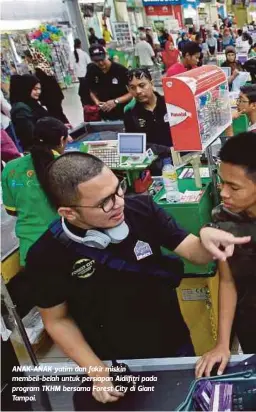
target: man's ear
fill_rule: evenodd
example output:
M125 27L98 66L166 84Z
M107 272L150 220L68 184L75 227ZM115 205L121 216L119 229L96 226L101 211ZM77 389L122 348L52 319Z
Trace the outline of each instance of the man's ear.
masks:
M60 147L62 147L62 149L65 145L66 141L66 137L62 136L60 140Z
M75 209L68 207L59 207L58 210L58 214L65 219L72 223L73 222L77 219L77 211L76 213Z

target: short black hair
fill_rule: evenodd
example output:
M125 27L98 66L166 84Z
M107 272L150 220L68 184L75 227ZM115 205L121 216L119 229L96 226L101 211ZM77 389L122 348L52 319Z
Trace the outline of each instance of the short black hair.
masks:
M244 132L246 133L241 133L233 137L229 138L220 151L219 155L222 162L229 163L233 165L240 166L245 169L246 173L250 179L256 183L256 133L252 132Z
M197 42L192 41L188 41L184 46L182 50L182 56L185 57L187 53L188 54L191 56L192 56L198 53L201 53L201 49Z
M242 36L243 32L241 29L238 29L237 32L238 36Z
M130 83L133 79L134 77L138 79L145 77L147 80L152 81L152 77L150 71L146 68L137 68L135 69L130 69L127 74L128 78L128 83Z
M252 103L256 102L256 84L250 84L252 85L242 86L240 89L241 92L246 95L249 100L250 103ZM256 157L256 154L255 155Z
M47 184L47 195L52 205L57 209L62 206L67 206L75 204L79 201L78 185L88 181L100 174L105 165L99 158L89 154L77 152L69 152L55 159L49 166L47 176L48 181Z

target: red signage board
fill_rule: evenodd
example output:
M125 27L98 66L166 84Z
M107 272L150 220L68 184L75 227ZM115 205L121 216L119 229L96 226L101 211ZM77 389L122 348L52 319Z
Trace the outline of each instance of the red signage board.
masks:
M182 26L182 15L181 6L179 5L165 5L161 6L147 6L145 7L146 15L149 16L169 16L171 15L175 17L178 21L180 26Z

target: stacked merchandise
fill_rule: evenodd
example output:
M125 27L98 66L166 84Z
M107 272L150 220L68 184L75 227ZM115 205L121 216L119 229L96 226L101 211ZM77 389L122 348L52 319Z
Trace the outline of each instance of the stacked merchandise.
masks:
M174 148L177 151L203 151L213 143L227 128L232 122L228 85L226 76L222 70L216 66L206 65L175 76L163 79L163 84L169 122L171 130Z
M228 103L227 94L227 90L223 89L218 90L217 88L203 95L196 98L197 111L200 131L202 140L203 144L204 143L210 140L214 131L218 130L219 127L222 127L228 124L230 119L230 108Z
M61 41L53 44L52 47L52 61L54 68L55 73L58 83L63 87L70 85L71 81L71 76L69 70L69 47L67 41L61 40Z
M67 38L68 34L68 29L64 27L59 27L47 24L46 26L42 24L39 28L28 34L28 35L34 48L35 47L44 54L47 59L51 61L58 82L62 88L64 88L72 83L72 79L71 74L69 68L69 63L70 49L69 44Z
M48 61L52 64L57 80L62 88L64 88L71 84L72 80L71 74L69 68L70 47L67 38L70 29L64 27L62 30L57 27L49 25L41 25L39 28L29 33L22 31L1 35L1 43L2 47L1 54L1 74L2 82L9 82L10 75L14 73L23 74L28 73L29 69L22 59L25 50L26 50L31 46L42 52Z
M9 82L10 75L12 74L12 70L15 69L15 62L14 57L12 51L10 47L9 39L7 35L1 35L1 81L6 83Z

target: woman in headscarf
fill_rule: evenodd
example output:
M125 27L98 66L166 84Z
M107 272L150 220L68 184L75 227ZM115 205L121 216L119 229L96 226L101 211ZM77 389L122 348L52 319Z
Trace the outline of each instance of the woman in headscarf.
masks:
M240 62L236 60L236 49L232 46L228 46L230 47L226 47L225 52L226 57L226 61L223 63L222 63L221 67L230 67L231 71L231 76L228 77L228 81L230 90L231 90L234 79L239 75L239 71L243 71L243 68Z
M54 73L49 63L43 54L34 48L30 48L30 49L24 52L26 59L28 63L33 65L35 72L36 77L39 79L42 89L40 99L41 103L46 107L48 111L48 115L57 118L65 124L70 124L67 118L63 112L62 105L62 101L64 98L62 91L54 75Z
M178 61L180 54L178 50L171 41L167 41L165 45L165 49L162 53L162 57L164 65L166 70Z
M34 130L37 120L49 115L48 114L47 110L40 105L39 101L41 90L41 85L39 79L33 75L28 74L26 75L15 75L11 76L10 89L10 102L12 106L11 113L11 118L17 137L20 141L22 147L24 151L29 151L34 141Z

